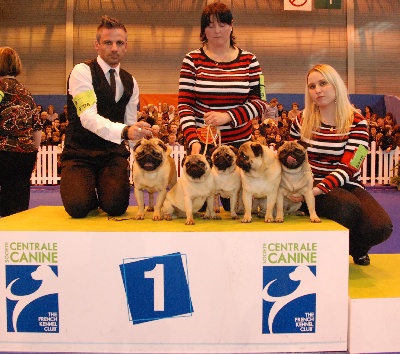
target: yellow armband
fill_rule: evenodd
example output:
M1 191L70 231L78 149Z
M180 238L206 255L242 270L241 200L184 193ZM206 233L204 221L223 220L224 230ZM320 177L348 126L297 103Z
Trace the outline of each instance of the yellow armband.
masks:
M0 103L1 103L4 96L4 92L0 90Z
M89 90L76 95L73 99L73 101L77 111L77 115L80 116L84 111L92 106L97 102L97 99L94 90Z

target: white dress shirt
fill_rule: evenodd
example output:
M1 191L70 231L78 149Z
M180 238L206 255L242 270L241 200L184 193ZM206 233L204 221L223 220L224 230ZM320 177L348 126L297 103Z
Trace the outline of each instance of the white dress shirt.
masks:
M139 101L139 87L134 77L133 80L134 86L132 95L126 107L124 118L124 124L113 122L106 117L101 116L97 111L97 105L96 103L89 108L82 112L80 118L82 126L92 132L104 139L119 144L122 142L121 135L123 128L127 125L133 125L137 120L137 109ZM78 94L94 89L92 83L92 79L90 67L83 63L75 65L70 75L69 82L69 93L74 97ZM116 103L120 99L123 93L123 85L121 81L119 73L120 69L120 65L115 68L116 90ZM111 68L107 63L98 56L97 61L109 82L110 76L109 71Z

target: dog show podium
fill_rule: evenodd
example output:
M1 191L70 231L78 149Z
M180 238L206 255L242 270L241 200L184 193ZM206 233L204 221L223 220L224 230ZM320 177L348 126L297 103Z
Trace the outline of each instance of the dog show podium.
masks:
M323 219L321 223L311 223L308 217L287 216L284 223L266 223L255 216L250 224L232 220L227 212L220 212L222 220L204 220L198 215L194 225L185 225L185 219L153 221L147 211L145 220L135 220L137 208L131 206L122 218L108 218L104 212L93 213L83 219L71 219L63 208L42 206L0 219L2 260L0 264L1 290L0 351L131 353L240 353L346 351L348 347L349 279L348 230L333 221Z

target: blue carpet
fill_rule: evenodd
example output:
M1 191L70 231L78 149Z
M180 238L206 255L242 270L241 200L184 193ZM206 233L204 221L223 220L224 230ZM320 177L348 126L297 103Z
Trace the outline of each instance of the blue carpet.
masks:
M377 187L367 187L367 189L389 214L393 222L394 228L392 236L388 240L383 243L373 247L370 252L373 254L387 254L400 253L400 214L398 211L398 207L400 204L400 191L389 187L383 187L379 186ZM59 186L33 186L31 189L30 208L31 208L43 205L48 206L63 206L60 195ZM132 188L130 199L130 205L135 206L136 202Z
M367 187L367 189L373 196L382 206L387 212L391 218L394 226L392 235L388 240L379 245L375 246L371 249L370 253L375 254L389 254L400 253L400 214L398 209L400 204L400 193L397 189L381 187Z

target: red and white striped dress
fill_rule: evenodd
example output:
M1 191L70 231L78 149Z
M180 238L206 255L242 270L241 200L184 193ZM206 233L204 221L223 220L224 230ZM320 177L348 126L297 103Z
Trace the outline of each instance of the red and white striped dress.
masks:
M239 53L236 59L230 62L217 62L209 58L204 52L202 48L189 52L184 58L180 72L178 106L182 131L185 137L187 146L199 141L196 132L197 128L204 126L204 113L211 111L228 112L232 119L231 123L220 127L222 143L227 144L234 142L244 142L250 140L252 129L251 119L261 116L266 107L266 102L260 99L260 76L262 72L259 64L256 58L252 53L239 49Z
M326 193L337 187L341 187L347 184L364 188L360 178L360 169L355 170L348 164L361 144L368 149L369 136L367 122L361 114L355 114L349 133L345 134L338 134L336 130L332 127L322 123L319 128L318 131L314 132L313 138L306 142L311 145L308 149L308 156L310 165L316 181L318 181L317 187ZM293 122L290 133L290 138L300 140L301 122L300 115Z

